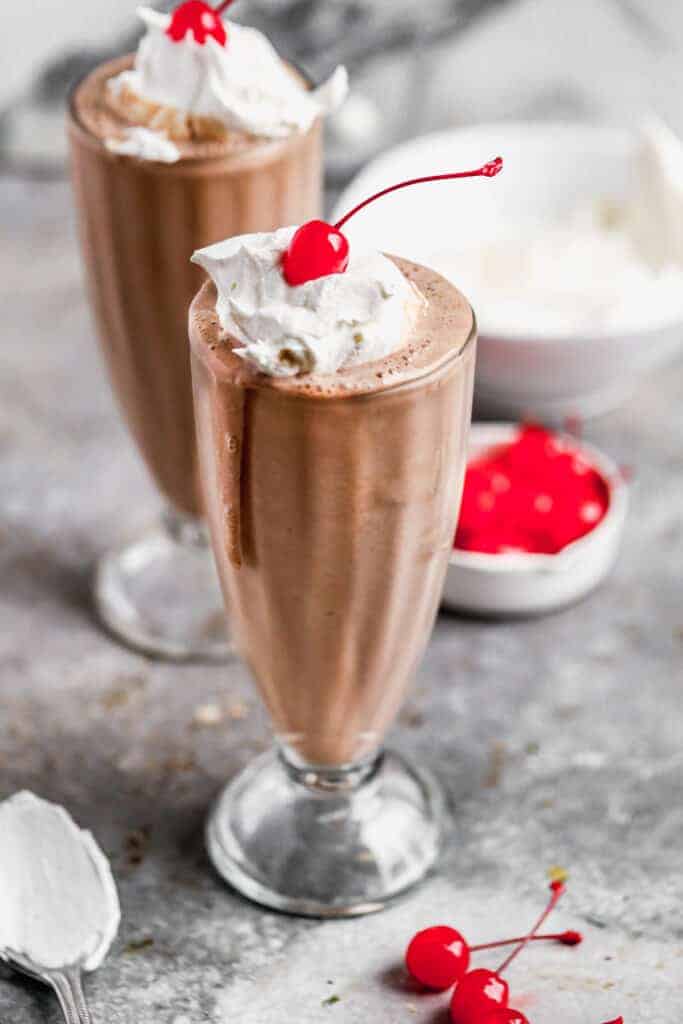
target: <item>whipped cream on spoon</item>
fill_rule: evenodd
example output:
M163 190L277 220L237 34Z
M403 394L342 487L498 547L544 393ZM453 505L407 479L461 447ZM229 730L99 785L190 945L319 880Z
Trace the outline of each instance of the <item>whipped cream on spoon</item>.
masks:
M81 982L81 971L92 971L102 963L117 932L120 919L119 899L109 863L91 834L80 829L65 810L28 792L22 792L0 803L0 958L16 969L51 986L57 995L67 1024L91 1024Z

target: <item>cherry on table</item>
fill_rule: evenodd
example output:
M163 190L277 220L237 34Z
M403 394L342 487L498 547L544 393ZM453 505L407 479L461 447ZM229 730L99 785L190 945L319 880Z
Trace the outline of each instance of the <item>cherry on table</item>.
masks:
M416 933L408 945L405 956L406 969L414 980L426 988L435 991L446 991L462 978L467 971L472 953L518 944L524 941L524 935L470 946L459 931L449 926L430 926ZM578 945L584 940L580 932L573 930L533 936L532 942L551 941L570 946Z
M449 926L434 926L417 932L407 947L405 958L406 967L413 979L425 987L437 991L443 991L449 988L466 973L472 953L518 944L524 941L525 937L521 936L473 945L469 945L460 932ZM555 942L568 946L576 946L584 940L582 934L575 930L566 930L562 932L534 935L531 942Z
M484 968L478 968L465 975L455 989L450 1006L450 1016L453 1024L478 1024L483 1017L494 1010L507 1007L509 995L509 985L497 972Z
M520 941L495 971L484 969L477 969L466 974L455 988L450 1007L450 1014L453 1024L482 1024L482 1019L494 1010L508 1007L509 988L502 976L503 973L538 933L540 928L557 904L565 890L564 882L554 879L549 886L551 894L546 906L529 932Z
M502 1007L484 1015L477 1024L529 1024L527 1017L519 1011L515 1009L507 1007Z
M434 926L416 933L408 946L405 958L406 968L413 978L425 987L435 991L444 991L450 988L466 973L470 960L469 946L459 931L447 926Z
M196 42L201 45L205 44L208 37L212 37L220 46L225 46L227 39L226 29L221 19L220 14L233 0L228 0L215 9L210 6L202 0L185 0L173 13L166 33L175 43L184 40L188 33L192 33Z

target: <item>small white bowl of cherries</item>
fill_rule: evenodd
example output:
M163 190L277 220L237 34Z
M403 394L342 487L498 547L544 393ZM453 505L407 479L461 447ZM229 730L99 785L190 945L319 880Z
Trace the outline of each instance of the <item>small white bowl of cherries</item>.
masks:
M443 605L449 609L490 616L523 616L553 611L584 597L604 579L615 561L626 516L628 491L625 475L609 457L597 449L564 433L551 432L536 424L482 423L472 425L468 463L458 526L443 593Z

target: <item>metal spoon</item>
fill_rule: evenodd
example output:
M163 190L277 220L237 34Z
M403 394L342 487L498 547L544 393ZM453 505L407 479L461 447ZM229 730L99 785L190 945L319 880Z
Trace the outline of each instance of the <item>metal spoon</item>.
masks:
M13 968L51 987L57 996L67 1024L92 1024L82 987L82 971L92 971L101 964L116 936L120 920L120 906L116 885L109 862L91 833L80 828L66 810L27 791L22 791L0 803L0 904L0 959Z
M82 985L82 965L78 963L58 968L46 968L21 955L16 954L9 950L0 950L0 957L12 968L51 987L55 993L61 1006L66 1024L92 1024L92 1019L86 1003Z

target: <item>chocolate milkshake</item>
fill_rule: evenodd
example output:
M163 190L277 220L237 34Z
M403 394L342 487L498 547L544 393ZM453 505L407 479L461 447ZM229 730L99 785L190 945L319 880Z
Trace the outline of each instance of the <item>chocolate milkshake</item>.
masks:
M172 510L175 534L201 537L201 528L194 522L203 510L198 478L187 339L187 308L201 281L201 271L189 262L195 248L244 231L264 230L316 214L321 194L321 117L341 100L346 84L343 69L319 90L310 91L299 75L281 61L265 38L253 30L223 22L208 7L197 23L197 4L183 4L171 17L147 9L140 11L148 29L137 54L102 64L77 87L72 99L69 122L73 175L89 289L100 340L114 391L146 465ZM166 595L159 592L154 624L140 602L155 601L149 587L133 586L129 575L110 563L106 587L98 587L99 608L109 625L144 649L166 654L223 644L207 621L216 622L214 596L184 639L180 610L164 639L158 608L169 601L168 588L185 586L177 567L168 566ZM102 591L123 588L122 600L103 598ZM196 608L207 603L197 596Z
M381 360L356 365L335 373L272 378L243 363L223 335L216 315L216 286L206 283L191 307L191 333L199 447L215 554L240 651L252 669L280 740L302 761L315 766L344 765L365 757L378 747L399 706L426 643L438 604L456 525L470 415L475 351L471 308L453 286L433 272L398 259L397 266L423 299L400 349Z
M212 274L190 308L190 336L199 452L214 552L239 649L250 666L273 722L286 771L269 761L251 768L227 790L209 825L209 847L218 869L242 891L271 906L325 916L373 909L421 875L436 853L436 797L422 777L393 755L377 756L429 637L452 545L465 466L475 359L475 325L469 304L451 283L425 267L379 254L353 254L348 269L292 288L283 281L282 266L293 229L207 248L194 257ZM366 862L359 878L358 857Z

